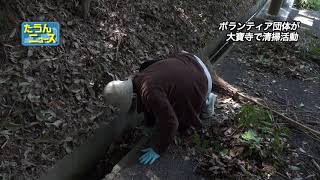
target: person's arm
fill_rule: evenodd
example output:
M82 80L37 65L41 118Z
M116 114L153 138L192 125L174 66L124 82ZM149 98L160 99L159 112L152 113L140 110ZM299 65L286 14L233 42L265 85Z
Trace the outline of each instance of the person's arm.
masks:
M151 165L155 161L160 157L160 153L164 152L172 141L175 135L179 125L178 120L174 111L167 97L166 93L159 88L149 86L148 87L146 83L144 88L141 93L141 97L144 105L148 112L152 112L152 113L156 119L159 132L155 132L151 140L151 147L141 150L144 154L139 158L139 162L146 165L147 164Z
M146 104L148 108L153 114L154 116L157 120L157 125L159 129L159 132L153 137L151 142L151 146L157 153L161 153L165 151L173 140L179 125L179 123L174 110L173 109L168 99L166 94L160 89L153 89L149 96L146 100Z

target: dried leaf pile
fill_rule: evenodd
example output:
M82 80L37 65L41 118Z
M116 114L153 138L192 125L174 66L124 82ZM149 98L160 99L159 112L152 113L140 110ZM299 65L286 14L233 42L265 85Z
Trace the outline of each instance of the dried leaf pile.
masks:
M125 77L134 72L142 61L153 59L162 58L169 54L183 49L191 52L203 47L207 40L217 34L219 22L229 20L234 20L238 17L244 15L254 2L254 0L246 1L200 1L192 0L184 1L176 0L148 1L144 0L134 1L114 1L100 0L92 1L90 11L91 17L87 22L78 13L79 5L78 0L66 1L11 0L13 1L0 1L1 26L0 43L0 142L0 178L5 179L15 178L30 179L36 178L44 171L83 142L102 121L106 121L106 118L99 118L104 110L112 115L112 109L104 105L101 93L104 85L113 79ZM20 24L24 21L58 21L61 26L61 45L57 47L21 47L20 42Z
M251 105L245 105L240 108L239 104L233 108L232 112L226 107L236 103L227 99L224 106L222 102L219 108L226 112L221 115L226 116L228 110L230 115L221 120L219 116L220 121L210 120L215 121L213 125L207 127L182 140L181 146L186 147L188 153L196 162L195 172L205 176L220 178L244 178L265 179L272 176L277 175L276 172L286 172L287 176L295 177L294 171L288 170L288 164L292 164L291 156L288 156L290 146L287 140L287 129L279 126L271 114L267 111Z

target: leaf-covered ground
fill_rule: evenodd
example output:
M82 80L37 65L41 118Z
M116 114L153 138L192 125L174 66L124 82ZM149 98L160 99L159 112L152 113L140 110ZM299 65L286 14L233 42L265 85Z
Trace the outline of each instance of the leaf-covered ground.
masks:
M241 91L253 96L260 98L262 102L277 111L307 126L319 131L320 127L319 111L320 95L320 67L319 65L320 55L311 50L319 48L319 37L305 30L299 31L300 39L298 43L271 42L260 42L238 43L232 51L224 60L217 64L217 70L222 77ZM242 165L254 175L258 174L264 178L269 174L276 178L291 179L319 179L320 149L320 139L308 132L307 133L301 128L294 127L287 123L277 116L274 116L276 127L287 128L291 128L286 137L282 135L283 151L283 167L274 161L281 156L275 157L276 153L267 159L253 157L246 159ZM233 160L235 155L239 154L234 164L239 168L239 159L244 161L243 153L247 154L247 151L239 151L239 144L233 144L228 142L234 142L234 135L238 135L239 131L242 133L240 117L236 114L230 118L217 117L221 120L227 119L227 123L221 124L224 126L232 121L225 129L218 128L215 132L220 132L220 137L227 139L222 141L222 145L227 145L227 156ZM269 149L276 140L275 136L271 140L262 146L262 149ZM204 169L206 173L212 173L210 167ZM217 154L220 159L225 159L221 154ZM235 108L229 105L229 111ZM254 122L252 128L256 130L256 126ZM261 137L261 135L256 136L253 132L253 137ZM276 130L271 134L276 135ZM209 162L203 167L208 167ZM229 130L232 136L228 135ZM260 115L254 119L259 119ZM241 135L239 139L244 139ZM247 174L242 172L242 175Z
M146 60L162 58L169 54L183 49L193 53L204 46L207 41L216 35L219 22L229 20L234 20L245 13L255 0L245 1L200 1L192 0L183 1L177 0L148 1L144 0L132 1L127 0L121 1L100 0L92 1L91 6L91 18L86 22L79 14L79 2L75 0L69 1L62 1L14 0L12 1L0 1L0 20L1 24L0 45L0 144L1 149L0 154L0 176L4 179L18 178L27 179L37 178L41 173L86 140L101 121L107 121L107 118L100 118L102 112L106 111L112 115L112 110L104 104L101 95L102 88L112 79L125 77L135 71L140 63ZM57 47L21 47L20 42L20 24L24 21L58 21L61 26L61 45Z

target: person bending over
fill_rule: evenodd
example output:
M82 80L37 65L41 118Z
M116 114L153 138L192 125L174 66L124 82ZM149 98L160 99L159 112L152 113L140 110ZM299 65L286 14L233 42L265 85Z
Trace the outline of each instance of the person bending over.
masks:
M210 117L213 113L213 107L216 96L211 92L212 88L212 80L209 72L205 64L196 56L186 52L182 52L171 56L164 60L154 61L148 61L141 65L139 72L135 74L125 81L112 81L108 83L104 90L104 95L108 103L119 107L121 112L128 112L132 104L132 97L136 94L136 111L139 113L143 112L146 121L148 125L155 125L158 132L154 134L151 140L150 147L142 150L143 154L138 160L144 164L152 164L155 160L159 158L161 153L165 152L171 142L178 131L184 131L192 126L200 128L202 127L200 118L200 114Z

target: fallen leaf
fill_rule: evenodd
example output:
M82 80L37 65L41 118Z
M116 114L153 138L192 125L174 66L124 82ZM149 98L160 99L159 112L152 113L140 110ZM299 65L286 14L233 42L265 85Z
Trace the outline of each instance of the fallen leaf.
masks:
M36 102L40 102L40 96L32 94L30 91L27 96L30 101L30 102L35 103Z
M263 162L262 165L263 166L262 171L267 173L272 174L274 171L275 173L275 168L271 165Z
M229 136L232 134L233 130L233 128L231 127L227 129L224 133L224 135Z
M293 171L299 171L301 169L299 167L295 166L289 166L289 169Z
M33 50L30 48L29 48L27 53L27 57L31 57L33 54Z
M299 150L300 152L305 153L306 153L306 151L300 147Z
M67 142L72 142L73 140L73 138L69 136L67 137L66 137L64 141Z
M243 150L244 152L244 147L235 147L229 151L229 154L231 157L235 157L241 154L242 154Z
M58 128L62 125L63 121L62 120L58 120L52 123L51 124L55 126L57 128Z

